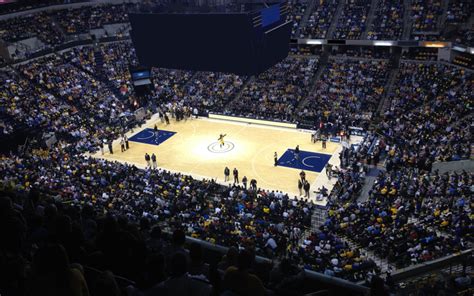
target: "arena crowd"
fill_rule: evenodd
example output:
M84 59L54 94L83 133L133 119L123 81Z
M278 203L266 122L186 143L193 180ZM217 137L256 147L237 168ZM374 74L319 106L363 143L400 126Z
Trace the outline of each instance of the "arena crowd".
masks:
M178 119L183 110L204 116L211 112L307 125L328 135L348 136L352 126L367 131L359 145L343 148L339 156L341 165L327 172L327 177L336 179L334 189L316 192L328 199L328 217L320 227L313 228L312 217L315 206L311 201L280 192L236 185L223 186L210 179L198 180L186 175L162 170L147 169L88 157L87 152L93 152L143 122L131 116L139 103L130 80L129 68L139 64L131 41L121 41L76 47L14 65L2 66L0 73L0 130L5 136L26 128L39 133L54 132L59 142L49 149L32 143L29 151L0 156L0 287L14 294L37 295L36 290L79 295L119 295L119 276L126 277L129 295L173 294L174 289L189 287L202 296L227 292L263 295L270 289L279 296L299 287L306 269L358 282L380 274L381 270L367 250L398 268L425 262L467 249L472 245L474 175L469 172L440 173L432 168L435 162L464 160L472 157L473 72L463 68L430 60L430 54L413 52L403 55L390 92L386 89L391 66L389 52L334 50L327 61L322 61L322 52L308 56L293 55L256 77L242 77L232 74L162 69L152 69L154 85L145 108L147 116L157 112ZM367 31L370 2L354 0L345 2L339 19L334 20L339 1L317 1L309 12L307 1L291 1L294 37L326 38L332 21L337 21L332 39L360 39L366 30L368 39L399 40L403 32L404 1L378 1L373 21ZM126 23L132 3L48 11L0 21L0 38L10 43L35 36L48 47L60 45L71 37L108 24ZM415 0L411 2L412 33L426 39L439 30L443 11L442 1ZM221 262L208 262L199 243L185 245L185 236L230 248ZM445 22L452 24L466 23L471 5L465 1L449 1ZM358 200L367 174L374 171L379 172L366 200ZM266 267L254 260L257 254L280 263ZM458 42L470 42L473 30L466 30ZM378 110L384 99L388 100L385 109Z

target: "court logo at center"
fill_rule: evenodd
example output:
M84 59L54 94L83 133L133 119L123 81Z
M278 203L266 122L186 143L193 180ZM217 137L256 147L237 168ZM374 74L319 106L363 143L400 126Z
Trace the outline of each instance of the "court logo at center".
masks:
M226 142L222 145L221 146L219 142L215 142L211 144L207 147L208 151L212 152L213 153L225 153L230 151L234 149L235 146L234 143L228 141L224 141Z

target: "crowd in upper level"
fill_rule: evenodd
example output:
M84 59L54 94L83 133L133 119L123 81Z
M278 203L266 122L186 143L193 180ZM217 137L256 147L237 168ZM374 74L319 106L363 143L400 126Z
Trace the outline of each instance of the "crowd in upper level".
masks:
M93 6L85 7L77 9L62 10L52 15L53 18L58 21L59 25L66 34L72 34L87 33L92 29L102 28L106 24L124 23L128 22L128 12L133 8L133 4L124 4L122 5L115 5Z
M373 21L371 24L367 34L367 39L372 40L398 40L402 39L402 37L404 26L404 0L398 0L394 1L392 0L378 0L377 7Z
M367 128L371 118L382 98L388 73L388 60L383 60L369 61L354 59L348 59L342 58L329 62L321 77L316 83L313 93L310 93L299 115L305 121L313 122L317 126L324 124L329 125L328 130L335 134L343 130L347 130L347 126L355 126Z
M412 29L415 32L430 32L438 30L438 22L442 14L443 10L442 5L442 1L438 0L417 0L413 1L412 0L411 15L412 20L413 18Z
M402 62L397 82L397 87L394 94L379 126L383 134L399 145L397 149L397 154L400 159L411 162L421 154L438 161L445 161L469 158L471 153L470 143L472 143L472 124L466 116L471 113L473 104L472 91L474 87L473 80L473 73L462 69L442 64Z
M300 28L300 24L306 12L307 7L307 3L306 1L296 0L289 0L288 3L290 8L290 12L288 18L288 20L293 22L293 24L291 32L291 37L296 38L298 38L300 35L297 34Z
M6 19L0 21L0 38L8 42L13 42L33 37L37 37L46 47L52 47L57 46L66 41L69 35L85 33L89 34L89 30L101 28L107 24L128 23L128 13L132 8L133 4L123 4L121 5L107 5L87 6L73 9L44 11Z
M301 29L300 37L306 38L319 39L324 39L328 37L327 34L330 26L334 17L338 5L338 1L334 0L322 0L315 4L315 8L311 13L305 26Z
M472 30L469 26L472 4L465 0L449 1L446 9L440 0L417 0L412 2L408 8L403 1L392 1L378 0L372 8L370 2L354 0L347 1L323 0L312 3L302 0L291 0L289 4L289 20L293 22L291 38L306 38L390 40L410 39L419 40L449 40L468 45L472 44ZM124 3L125 4L88 5L78 8L54 10L46 10L0 21L0 38L8 42L13 42L32 37L36 37L43 43L46 48L54 47L68 41L76 40L78 34L89 34L91 30L103 28L107 24L128 23L128 12L137 9L136 4ZM113 34L122 34L121 30ZM404 30L408 34L403 36Z
M367 25L367 20L370 8L370 2L365 1L361 0L353 0L349 1L346 1L339 18L337 21L336 29L331 37L335 39L361 39Z
M246 85L241 94L239 100L234 100L224 109L224 113L239 116L249 116L261 119L270 119L284 121L293 121L296 108L299 104L307 95L310 89L312 83L312 79L318 64L318 59L314 57L292 57L290 56L265 72L255 77Z
M41 12L26 16L2 20L0 22L0 38L7 42L13 42L33 37L37 37L41 41L46 44L53 45L61 44L65 39L59 30L55 23L47 12Z

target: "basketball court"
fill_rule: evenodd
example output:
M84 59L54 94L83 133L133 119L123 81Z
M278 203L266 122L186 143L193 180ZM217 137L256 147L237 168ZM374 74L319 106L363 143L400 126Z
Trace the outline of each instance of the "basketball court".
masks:
M115 140L113 144L113 154L109 153L106 147L104 156L99 152L94 154L93 157L133 164L141 168L146 168L145 153L157 155L158 168L191 175L197 179L211 178L222 184L228 184L233 183L232 169L238 168L240 182L245 175L249 184L251 179L256 179L258 188L272 190L278 190L289 193L291 197L299 195L297 184L301 170L305 171L307 179L311 185L311 199L316 201L314 191L323 185L331 191L336 178L329 180L326 176L324 167L328 162L335 166L339 166L339 159L338 154L342 148L341 144L328 141L326 149L322 148L322 142L311 143L311 133L291 128L270 126L251 123L236 122L217 119L200 118L177 122L173 118L168 126L162 122L154 115L148 122L139 129L127 133L130 149L124 152L120 152L119 140ZM231 172L230 178L232 182L224 182L224 169L227 165ZM220 134L226 134L224 144L220 145L218 139ZM299 159L295 158L294 148L298 145L300 150ZM278 156L278 166L274 166L274 151ZM325 204L325 200L316 202L320 204ZM156 123L158 131L153 128Z

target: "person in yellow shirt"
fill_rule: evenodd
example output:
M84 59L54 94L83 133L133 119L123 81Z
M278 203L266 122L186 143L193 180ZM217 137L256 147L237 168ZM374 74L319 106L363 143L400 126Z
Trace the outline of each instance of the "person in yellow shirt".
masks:
M226 135L227 134L220 134L218 139L220 148L222 148L224 145L225 144L224 139Z

